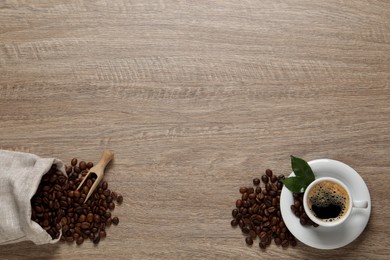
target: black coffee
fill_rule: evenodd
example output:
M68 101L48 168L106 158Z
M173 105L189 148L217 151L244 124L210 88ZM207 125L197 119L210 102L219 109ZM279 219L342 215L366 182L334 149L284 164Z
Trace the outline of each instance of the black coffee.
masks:
M309 191L308 198L308 204L312 213L319 219L326 222L331 222L340 219L348 212L349 206L349 197L347 191L343 187L338 184L334 182L328 181L324 181L317 184Z
M342 208L341 206L336 204L329 204L329 205L325 207L321 207L314 205L312 205L312 210L318 218L323 219L328 219L335 218L339 216L342 210Z

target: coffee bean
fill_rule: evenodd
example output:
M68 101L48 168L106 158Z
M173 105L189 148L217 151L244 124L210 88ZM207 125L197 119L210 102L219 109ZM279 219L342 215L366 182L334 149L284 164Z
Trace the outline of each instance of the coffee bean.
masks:
M272 177L273 173L271 169L266 169L266 174L268 177Z
M90 223L88 222L82 222L81 225L81 229L89 229L90 227Z
M275 175L272 175L271 178L270 178L272 183L278 182L276 181L278 180L277 177Z
M256 194L254 193L250 193L252 194L249 194L248 198L249 196L249 199L255 199L256 198Z
M260 179L258 178L254 178L253 180L253 184L256 186L258 186L260 183Z
M68 191L68 197L72 198L73 196L74 198L74 192L75 191L72 190Z
M106 197L110 196L111 195L111 191L108 189L107 189L103 191L103 195ZM121 195L118 195L118 199L120 196Z
M276 208L272 206L270 207L266 210L270 213L272 213L276 211Z
M100 221L100 215L96 214L94 216L94 221L95 223L99 223Z
M263 175L261 178L263 182L263 183L267 184L269 181L269 179L267 175Z
M92 186L93 184L93 181L90 179L89 178L86 182L86 186L88 187L89 190Z
M294 247L297 245L297 241L295 239L291 239L293 240L290 240L290 245Z
M259 243L259 247L263 250L266 249L266 243L262 241Z
M73 170L72 166L68 165L69 166L65 166L65 170L66 174L68 174L69 175L72 171Z
M81 236L77 238L76 243L77 245L81 245L84 241L84 238Z
M105 238L106 236L106 232L103 230L102 229L99 233L99 234L101 238Z
M234 220L231 220L231 226L236 227L238 225L238 221L236 219L232 219Z
M81 171L86 170L87 166L85 161L80 161L79 166L79 167Z
M71 165L74 166L77 164L78 160L75 158L74 157L71 161Z
M271 191L270 189L269 194L271 197L276 197L277 196L277 192L272 190Z
M88 235L88 237L92 242L94 240L95 236L92 232Z
M245 224L243 220L241 218L238 222L238 226L242 229L243 228ZM107 219L106 224L107 226L107 223L109 219Z
M69 207L68 206L68 203L65 201L62 200L58 203L60 203L60 207L65 208Z
M267 237L267 233L263 231L264 232L261 232L259 236L261 240L262 238L262 240L265 239Z
M84 187L83 185L82 192L83 194L87 195L89 191L89 188L86 184Z
M74 166L74 168L73 169L76 174L79 174L81 171L79 167L78 166Z
M247 245L252 245L253 243L253 239L249 236L245 238L245 241Z
M248 234L250 230L250 227L246 225L246 227L245 225L242 229L242 231L244 234ZM114 219L113 222L114 224Z
M34 208L37 213L42 213L44 211L43 207L39 206L37 206Z
M101 185L102 189L105 190L108 188L108 183L105 181L103 181Z
M282 247L288 247L289 243L289 241L287 240L283 240L281 243Z
M118 195L117 200L118 203L122 203L123 201L123 196L122 195Z
M266 245L269 246L271 244L272 240L271 236L268 236L265 242L266 242Z
M74 193L73 193L75 198L79 198L81 194L78 190L75 190Z
M113 200L117 200L118 194L116 192L112 192L111 196L113 197ZM103 191L102 190L102 192L103 192ZM99 191L99 193L100 193L100 192Z
M88 213L86 217L86 221L88 222L92 222L94 218L94 215L92 213Z
M236 217L238 213L238 209L237 208L232 210L232 215L234 219Z

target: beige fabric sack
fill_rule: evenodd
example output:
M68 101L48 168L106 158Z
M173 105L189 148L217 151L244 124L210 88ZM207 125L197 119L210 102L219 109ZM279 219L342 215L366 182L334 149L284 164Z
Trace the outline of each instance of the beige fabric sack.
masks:
M0 240L0 245L5 244L15 243L27 240L33 241L36 245L51 243L56 243L59 239L52 239L50 235L37 223L31 220L31 206L30 201L37 189L43 175L48 172L53 164L66 175L63 162L54 158L41 158L33 154L12 151L0 150Z

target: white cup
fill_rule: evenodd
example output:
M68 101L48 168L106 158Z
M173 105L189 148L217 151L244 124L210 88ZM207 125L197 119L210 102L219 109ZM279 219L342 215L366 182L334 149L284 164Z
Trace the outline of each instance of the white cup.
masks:
M349 189L344 183L337 179L329 177L322 177L313 181L305 190L303 200L303 204L305 211L307 215L312 221L320 226L327 227L331 227L336 226L344 222L349 216L351 214L352 208L368 208L368 201L360 201L354 200ZM342 195L344 203L345 208L341 211L339 215L335 217L323 218L319 218L313 210L310 200L309 195L314 198L313 193L317 192L318 195L318 190L320 186L322 187L327 186L336 187L333 189L337 191L336 195ZM324 214L329 208L320 208ZM323 191L319 192L323 194ZM321 198L319 199L325 200Z

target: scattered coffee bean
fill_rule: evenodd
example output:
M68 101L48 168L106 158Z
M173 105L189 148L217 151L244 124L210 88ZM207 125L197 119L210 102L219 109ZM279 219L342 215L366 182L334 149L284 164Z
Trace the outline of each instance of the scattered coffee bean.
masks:
M77 158L73 158L71 161L71 165L74 166L76 165L78 161Z
M84 241L84 238L81 236L77 238L76 243L77 245L81 245Z
M232 210L232 215L233 219L230 224L234 227L239 226L243 234L246 236L245 241L247 245L252 245L257 236L260 238L259 246L262 250L271 244L272 240L274 240L275 244L284 247L296 245L296 240L285 226L280 211L280 196L283 185L281 181L285 177L282 175L277 176L273 174L272 170L267 169L264 175L260 178L255 178L252 180L254 187L240 187L239 191L241 195L241 199L236 200L236 208ZM299 212L299 208L295 210Z
M65 169L66 173L69 175L72 171L72 166L66 166Z
M118 195L118 198L116 200L119 204L123 202L123 196L122 195Z
M249 237L246 237L245 241L247 245L252 245L253 243L253 239L252 238L248 236Z
M92 162L88 162L86 165L87 169L88 169L92 168L94 164Z
M94 244L98 244L100 241L100 235L99 234L94 237L93 242Z
M81 171L79 167L78 166L74 166L73 171L74 169L74 173L79 174ZM75 176L77 176L76 174Z
M268 177L272 177L273 173L271 169L266 169L266 174Z
M79 166L79 167L81 171L86 170L87 166L85 161L80 161Z
M263 175L261 178L262 180L265 184L269 182L269 179L267 175Z
M266 243L263 241L262 240L259 244L259 247L264 250L266 249Z
M233 218L235 218L236 217L238 213L238 209L234 209L233 208L232 213Z
M101 230L99 234L101 238L105 238L106 236L106 232L103 230Z

